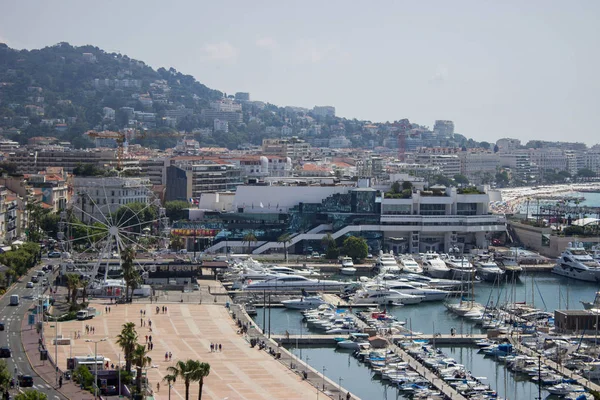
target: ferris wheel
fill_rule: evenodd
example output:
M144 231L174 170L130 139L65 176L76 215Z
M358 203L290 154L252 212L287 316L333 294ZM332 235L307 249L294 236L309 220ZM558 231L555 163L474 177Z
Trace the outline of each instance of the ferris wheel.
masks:
M122 274L122 255L125 249L133 249L137 255L134 259L135 266L142 277L147 277L148 272L155 272L156 266L152 263L141 263L140 258L151 259L155 252L168 246L169 234L168 218L160 201L147 186L139 186L115 191L113 186L107 187L101 179L96 184L75 191L65 209L61 212L58 230L58 237L62 252L65 267L86 277L90 285L94 283L104 283L111 278L120 279ZM128 196L130 192L136 196Z

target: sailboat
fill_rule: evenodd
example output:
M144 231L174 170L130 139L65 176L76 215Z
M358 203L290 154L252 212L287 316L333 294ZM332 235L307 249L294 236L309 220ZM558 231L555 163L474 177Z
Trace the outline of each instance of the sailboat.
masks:
M600 309L600 291L598 292L596 292L595 297L593 302L580 301L586 310L595 309Z
M447 309L452 312L460 316L468 316L472 317L480 314L482 315L485 309L483 305L474 301L474 287L473 282L471 282L471 294L470 298L464 297L462 289L461 292L461 298L459 303L455 303L445 302L444 304ZM474 268L472 272L468 277L473 281L475 277L475 271ZM465 274L460 277L464 278ZM466 262L471 265L469 261Z

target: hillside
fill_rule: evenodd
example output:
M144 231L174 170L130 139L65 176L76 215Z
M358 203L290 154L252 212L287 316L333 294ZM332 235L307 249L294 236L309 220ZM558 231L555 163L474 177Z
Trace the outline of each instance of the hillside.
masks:
M361 121L316 113L312 110L296 107L278 107L268 103L252 101L234 101L232 95L225 98L222 92L208 88L189 75L185 75L172 68L154 70L143 62L115 53L108 53L94 46L75 47L65 42L38 50L14 50L0 43L0 135L25 145L30 137L49 136L61 141L69 141L76 147L94 146L83 133L89 130L119 130L125 128L134 128L148 132L145 138L136 141L147 147L167 148L175 145L177 138L172 135L182 131L190 134L204 146L220 146L232 149L249 145L260 145L263 138L298 136L317 147L395 147L398 127L395 123L372 124L368 121ZM477 143L458 134L437 138L431 143L424 141L422 145L460 146L475 147ZM229 126L217 126L213 120L226 118ZM428 133L427 129L412 123L412 127Z

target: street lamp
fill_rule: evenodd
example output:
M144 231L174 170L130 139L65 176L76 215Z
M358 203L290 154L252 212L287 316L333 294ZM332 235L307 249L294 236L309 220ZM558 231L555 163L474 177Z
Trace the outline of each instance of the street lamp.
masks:
M97 366L97 343L107 341L107 338L104 338L96 341L90 339L86 339L86 342L89 342L94 343L95 350L94 353L94 364L95 370L94 389L94 399L97 399L98 395L98 380L97 371L98 373Z
M338 380L339 384L339 399L341 400L342 392L341 381L342 383L343 378L340 376Z
M323 373L323 391L325 391L325 373L326 369L324 365L322 369Z

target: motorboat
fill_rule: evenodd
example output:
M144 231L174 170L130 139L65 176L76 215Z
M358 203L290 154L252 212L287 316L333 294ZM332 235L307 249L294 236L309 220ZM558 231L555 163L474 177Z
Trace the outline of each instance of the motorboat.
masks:
M307 291L332 291L341 290L347 283L331 280L312 279L297 275L283 275L262 281L249 283L243 287L244 290L251 291L297 291L303 289Z
M443 290L451 290L464 288L468 286L472 282L462 282L459 280L444 279L438 278L433 278L425 275L417 274L404 274L404 273L397 276L395 275L391 280L398 280L399 277L401 281L402 280L407 280L411 284L419 283L420 284L425 284L431 288Z
M384 253L382 252L376 261L373 268L375 273L380 274L382 273L397 274L401 272L401 267L397 263L393 253Z
M418 296L402 293L398 291L387 288L380 287L378 288L372 288L357 293L354 298L354 304L369 304L392 305L398 305L400 304L405 305L418 304L423 300L423 296Z
M551 272L555 274L578 280L593 282L597 282L600 281L600 265L584 248L582 242L569 242L567 246L558 259L556 264L553 268Z
M555 395L563 396L572 393L579 393L587 391L583 386L575 384L567 383L558 383L558 384L545 388L550 394Z
M406 255L401 257L400 258L400 265L403 272L405 272L417 274L421 274L423 273L423 269L412 256L408 256Z
M581 301L582 304L586 310L595 309L600 309L600 292L596 292L595 297L593 302L589 302Z
M425 274L434 278L448 278L450 275L450 270L444 261L439 254L431 252L426 252L422 257L422 267Z
M340 271L341 274L346 275L353 275L355 274L357 270L354 266L352 258L350 257L345 256L340 259L341 266Z
M394 290L398 292L415 296L419 296L423 298L423 301L440 301L445 299L449 293L449 292L442 290L430 288L426 286L421 286L419 287L414 284L409 283L401 281L386 281L384 285L386 288ZM367 284L367 288L369 287Z
M312 309L317 308L321 305L328 303L319 296L310 296L304 297L293 299L285 300L281 301L281 302L285 308L294 309Z
M351 333L348 339L341 340L337 341L337 347L345 349L359 350L360 349L367 349L370 347L370 343L368 340L369 335L365 333Z
M518 280L523 270L523 269L519 264L516 257L507 257L505 256L501 259L500 259L498 264L505 272L506 279L510 282L514 282L514 281Z
M483 280L489 282L500 282L505 276L505 272L492 260L488 259L486 260L482 260L475 263L476 270L479 277Z
M447 258L446 262L451 272L452 279L464 280L465 281L472 280L476 272L476 269L466 257L453 257L455 256Z

